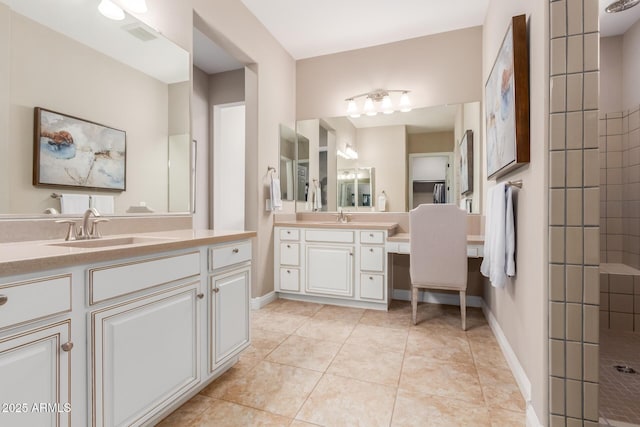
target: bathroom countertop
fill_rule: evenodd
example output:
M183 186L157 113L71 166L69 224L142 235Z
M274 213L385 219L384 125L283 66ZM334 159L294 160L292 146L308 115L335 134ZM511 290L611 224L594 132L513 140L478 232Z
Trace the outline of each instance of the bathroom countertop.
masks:
M393 242L408 243L410 240L410 233L397 233L387 239L389 242ZM484 244L484 235L467 235L467 244Z
M342 223L335 220L331 221L320 221L298 220L286 220L284 221L278 221L274 222L274 226L288 227L311 228L325 228L348 229L373 229L388 230L392 234L398 226L398 224L394 222L379 222L357 221L349 221L345 223Z
M87 248L55 246L55 244L65 243L63 239L6 243L0 244L0 277L84 264L94 263L151 254L166 251L185 249L199 246L229 242L255 237L257 233L253 231L232 231L198 230L185 229L168 231L103 236L101 240L106 240L127 237L146 237L151 239L142 242L115 246Z

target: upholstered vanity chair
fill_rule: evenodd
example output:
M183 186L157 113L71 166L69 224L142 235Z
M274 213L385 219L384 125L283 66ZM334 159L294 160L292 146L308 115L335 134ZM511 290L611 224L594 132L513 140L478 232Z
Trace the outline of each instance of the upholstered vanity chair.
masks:
M466 212L451 204L423 204L410 211L410 273L412 289L412 319L415 326L417 322L417 308L419 289L424 288L459 291L462 325L462 329L466 330L467 255L467 223Z

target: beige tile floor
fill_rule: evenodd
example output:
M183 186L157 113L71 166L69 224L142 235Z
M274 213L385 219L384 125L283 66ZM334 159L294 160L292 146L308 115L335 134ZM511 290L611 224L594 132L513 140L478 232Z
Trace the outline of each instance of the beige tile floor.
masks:
M252 314L252 346L245 351L236 365L163 421L160 426L290 426L294 427L313 426L393 426L494 426L525 426L525 403L495 339L480 309L469 308L467 314L468 331L461 331L459 307L424 304L420 306L418 326L412 326L410 304L395 300L388 312L349 308L292 301L280 299Z

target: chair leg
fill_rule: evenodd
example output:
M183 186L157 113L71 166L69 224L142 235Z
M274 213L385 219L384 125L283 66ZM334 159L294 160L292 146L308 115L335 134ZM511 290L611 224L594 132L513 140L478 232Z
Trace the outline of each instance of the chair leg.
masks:
M412 320L414 325L418 324L417 323L417 313L418 293L418 287L413 286L412 289L411 301L412 307Z
M462 330L466 332L466 291L460 291L460 306L461 312Z

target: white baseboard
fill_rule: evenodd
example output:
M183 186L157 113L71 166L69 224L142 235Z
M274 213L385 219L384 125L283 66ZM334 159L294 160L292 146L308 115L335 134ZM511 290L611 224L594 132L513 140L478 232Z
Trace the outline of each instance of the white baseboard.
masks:
M508 341L498 322L485 302L482 299L482 308L483 312L509 366L522 394L526 404L526 427L542 427L543 425L538 418L536 413L531 403L531 384L523 368Z
M460 305L459 294L451 294L426 291L420 292L419 302L422 302L451 305ZM393 289L393 299L399 300L410 301L411 299L411 290ZM482 297L478 296L466 296L466 303L468 307L482 307L483 301Z
M254 298L251 299L251 309L258 310L270 303L278 299L278 296L274 290L260 297Z

